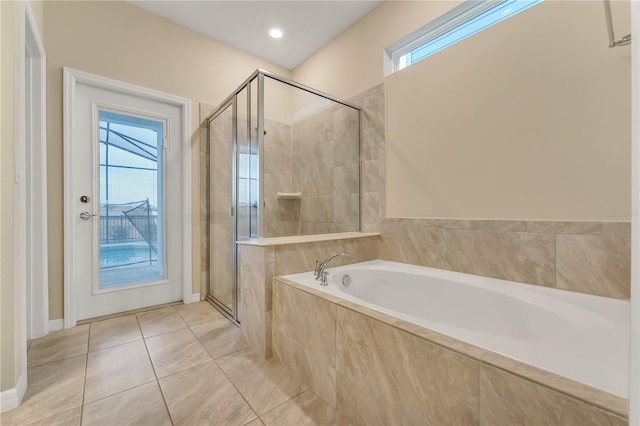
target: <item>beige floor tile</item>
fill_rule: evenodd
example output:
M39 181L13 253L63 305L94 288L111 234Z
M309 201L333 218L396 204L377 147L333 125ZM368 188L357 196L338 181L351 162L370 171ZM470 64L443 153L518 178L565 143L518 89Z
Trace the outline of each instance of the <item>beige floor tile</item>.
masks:
M141 385L155 380L155 376L143 341L141 340L89 353L88 355L86 385L84 403L86 404Z
M243 425L256 418L256 414L224 375L213 360L164 378L160 380L160 385L173 420L176 425Z
M256 419L246 424L245 426L262 426L265 424L258 418L256 418Z
M248 349L246 349L216 360L221 368L246 399L256 412L261 415L303 392L308 388L289 372L286 367L280 364L273 358L265 361Z
M80 426L81 416L81 407L77 407L67 411L54 415L42 420L31 423L27 426Z
M168 425L172 424L160 391L156 382L152 382L142 386L117 394L85 406L83 410L83 417L82 422L83 426L89 426L93 425L100 426L151 425L155 426Z
M192 330L201 343L209 353L212 358L216 359L247 347L247 344L242 334L241 330L227 319L223 318L200 324L195 326L191 326Z
M180 330L186 331L188 327L174 308L173 306L137 314L142 332L145 338L151 337L156 335L165 334Z
M174 306L177 312L190 327L191 327L223 318L225 317L208 302L204 301L201 302Z
M329 425L334 424L335 416L335 409L331 407L311 391L307 391L297 397L279 406L260 417L267 426L291 426L314 425Z
M26 424L41 420L66 411L76 407L80 407L82 403L82 397L86 359L86 355L81 355L49 363L27 369L29 385L21 405L16 409L2 413L2 425L19 425Z
M32 367L49 362L87 353L89 332L89 325L84 325L49 333L47 336L33 340L28 352L28 366Z
M126 316L90 323L89 351L95 351L122 344L142 339L142 334L135 315L128 315Z
M176 331L172 333L159 335L145 340L146 342L152 362L158 377L164 377L208 361L212 359L204 348L189 329L185 331Z

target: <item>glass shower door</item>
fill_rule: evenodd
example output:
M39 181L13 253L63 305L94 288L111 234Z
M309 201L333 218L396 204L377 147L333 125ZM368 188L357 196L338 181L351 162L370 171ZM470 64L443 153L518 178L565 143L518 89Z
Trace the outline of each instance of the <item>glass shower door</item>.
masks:
M230 102L209 124L209 277L209 297L232 317L236 319L236 292L235 255L236 215L234 209L235 202L233 178L235 173L234 148L235 131L234 124L234 104Z

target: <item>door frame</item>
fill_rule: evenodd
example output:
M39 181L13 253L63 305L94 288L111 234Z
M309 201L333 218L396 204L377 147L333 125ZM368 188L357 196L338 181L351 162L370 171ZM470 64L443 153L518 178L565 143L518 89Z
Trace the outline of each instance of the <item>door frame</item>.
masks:
M21 53L24 59L20 65L20 104L23 109L20 120L20 145L17 151L18 156L19 208L18 217L22 218L19 226L21 285L26 305L23 311L27 340L47 335L49 331L47 206L47 166L46 125L46 59L45 50L30 2L23 0L20 4L21 25L20 36Z
M631 96L632 104L631 108L632 126L631 151L631 186L632 190L631 241L631 286L630 309L630 337L629 408L629 425L640 425L640 117L640 16L640 2L631 1L631 31L633 38L631 45Z
M181 242L183 270L181 275L183 290L183 303L190 303L194 301L192 294L192 270L191 169L191 101L187 99L74 69L63 67L63 134L64 184L64 226L65 232L73 228L74 214L74 202L71 189L74 181L73 168L73 146L77 143L73 130L76 122L75 111L78 84L83 84L98 88L179 107L182 121L182 131L180 144L182 191L180 203L182 203L181 216L182 237ZM76 326L76 302L75 285L73 278L75 248L73 238L64 237L64 329Z

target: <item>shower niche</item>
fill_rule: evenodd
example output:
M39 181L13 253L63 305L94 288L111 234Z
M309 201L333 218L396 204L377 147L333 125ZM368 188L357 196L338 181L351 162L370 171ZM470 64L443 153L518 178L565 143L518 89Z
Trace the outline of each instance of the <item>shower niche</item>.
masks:
M242 84L207 118L208 134L208 298L233 320L240 323L242 314L238 313L237 258L237 241L262 241L269 238L360 231L360 109L347 102L263 70L257 70Z

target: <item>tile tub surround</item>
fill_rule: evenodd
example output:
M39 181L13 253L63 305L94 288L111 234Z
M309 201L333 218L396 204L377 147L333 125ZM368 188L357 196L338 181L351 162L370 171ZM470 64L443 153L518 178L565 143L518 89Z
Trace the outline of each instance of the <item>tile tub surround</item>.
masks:
M622 425L626 424L627 403L624 399L449 337L327 294L280 277L274 280L273 345L274 357L289 367L305 381L314 393L336 409L336 415L344 424L481 424ZM313 329L317 324L323 324L323 330Z
M384 84L379 84L347 100L361 108L360 123L361 195L360 208L361 230L365 232L378 232L383 219L385 198L384 189L385 163L384 148L385 132L384 124L385 110L385 91ZM288 125L271 120L264 120L268 133L271 132L271 139L265 138L265 156L276 160L265 164L265 185L269 184L270 188L265 187L265 196L266 208L272 209L275 215L265 216L265 231L269 231L262 237L272 237L277 231L281 236L291 228L293 236L302 233L300 215L301 201L267 199L270 193L279 191L290 192L289 188L283 185L288 183L288 173L293 168L285 163L291 158L286 152L288 146L286 135L291 133ZM203 231L209 229L210 214L208 205L209 191L209 167L215 167L209 163L209 143L200 143L200 226ZM207 294L209 275L209 238L203 235L200 241L200 291L203 296ZM333 188L334 180L340 187L349 185L346 181L346 168L337 168L329 180ZM201 104L201 121L216 108L211 105ZM200 129L202 141L207 141L207 125L203 122ZM327 232L323 225L310 225L306 227L315 227L316 232ZM343 206L350 205L345 199L335 202ZM336 231L343 231L341 227L336 227Z
M250 347L257 353L266 358L271 357L272 282L274 277L284 275L313 270L317 259L323 259L333 252L349 252L359 261L377 259L379 234L353 233L346 233L265 239L255 242L242 242L238 244L239 286L239 313L242 333ZM354 260L342 257L335 259L332 265L337 266L355 262Z
M589 222L450 219L420 218L388 218L381 224L380 258L395 261L497 278L614 298L630 299L630 223L620 222Z

